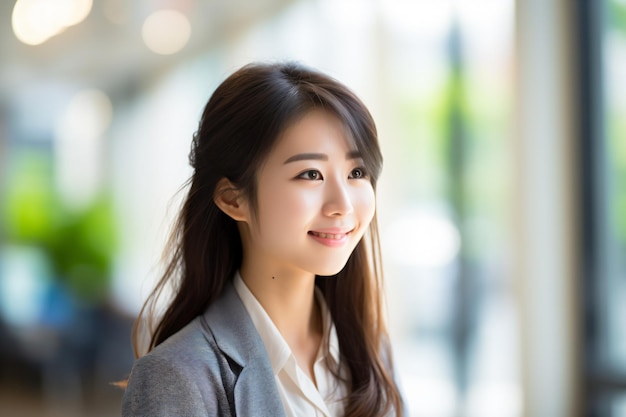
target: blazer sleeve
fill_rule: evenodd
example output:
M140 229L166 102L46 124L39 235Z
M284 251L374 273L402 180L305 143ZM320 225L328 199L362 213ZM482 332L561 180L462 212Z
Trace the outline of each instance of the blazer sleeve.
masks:
M187 416L191 417L202 416L219 417L219 406L216 392L202 392L196 383L198 375L194 375L195 370L184 367L176 366L166 358L155 355L146 355L138 360L133 367L122 402L122 417L145 417Z

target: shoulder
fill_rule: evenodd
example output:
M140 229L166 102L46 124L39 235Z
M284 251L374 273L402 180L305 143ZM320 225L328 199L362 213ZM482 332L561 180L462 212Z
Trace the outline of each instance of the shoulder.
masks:
M139 362L159 362L168 363L175 366L179 369L194 370L209 368L213 365L218 358L222 356L209 329L203 326L199 316L197 317L176 333L155 348L145 356L140 359Z
M229 415L229 386L233 386L236 377L227 360L217 347L210 331L196 318L186 326L147 354L136 361L131 372L122 405L122 416L208 415L207 410L214 410L220 415Z

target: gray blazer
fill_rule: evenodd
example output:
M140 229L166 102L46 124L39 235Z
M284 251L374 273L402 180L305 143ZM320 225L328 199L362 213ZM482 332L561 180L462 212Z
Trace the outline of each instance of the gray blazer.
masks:
M203 416L253 416L284 417L285 413L276 385L274 374L264 345L250 317L230 281L226 286L223 293L206 311L146 355L135 361L122 402L122 417L141 416L159 417L172 416L196 417Z

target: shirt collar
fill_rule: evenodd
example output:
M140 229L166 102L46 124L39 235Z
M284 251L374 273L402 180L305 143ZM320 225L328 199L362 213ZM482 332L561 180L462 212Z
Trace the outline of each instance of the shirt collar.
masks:
M335 365L339 363L340 354L338 338L335 326L329 309L328 308L323 294L319 288L315 286L315 294L317 302L320 307L323 329L323 338L317 360L323 359L324 346L328 346L328 351L331 357L332 361Z

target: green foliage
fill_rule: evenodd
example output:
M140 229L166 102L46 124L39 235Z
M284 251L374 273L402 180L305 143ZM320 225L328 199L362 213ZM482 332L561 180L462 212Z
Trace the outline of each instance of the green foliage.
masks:
M450 197L450 165L452 125L451 120L453 111L458 112L458 116L462 118L465 111L463 98L462 81L458 74L452 73L449 78L439 85L430 87L428 92L408 95L404 91L397 94L406 96L399 103L396 113L399 117L399 124L396 128L405 139L397 156L406 167L405 171L412 173L409 193L421 198L432 199L446 199Z
M429 194L448 201L462 220L457 226L463 235L465 256L483 257L494 248L485 235L483 223L479 229L467 226L488 218L493 230L501 230L505 222L504 214L508 211L510 183L508 156L506 152L510 117L510 92L505 88L495 86L492 79L484 78L470 79L468 74L451 68L448 76L442 84L432 88L430 94L407 100L400 112L406 136L411 138L411 142L401 148L406 151L403 157L412 159L411 171L421 170L413 182L424 181L428 186L437 188ZM426 176L422 164L430 167Z
M59 277L78 297L92 302L100 300L106 296L111 275L112 259L115 248L116 235L111 200L106 196L102 196L87 208L78 212L63 211L62 220L56 226L54 235L45 244Z
M609 138L608 142L610 162L611 166L614 185L612 213L613 217L612 221L619 240L626 246L626 192L622 191L626 189L626 148L624 138L626 138L626 122L624 122L624 112L626 109L611 109L609 116L608 128ZM609 29L626 39L626 4L622 1L610 0L608 4L607 16Z
M608 153L612 170L611 175L613 176L614 188L613 196L614 200L613 217L614 228L620 241L626 245L626 192L623 191L626 189L626 140L626 122L623 117L624 109L616 109L609 115L608 132L609 136L608 145Z
M40 154L16 155L13 165L17 166L16 172L11 176L2 199L3 219L3 228L9 241L18 244L39 244L48 238L54 231L55 216L59 213L58 201L53 192L53 186L51 182L51 167L47 158Z
M14 244L40 247L48 257L54 269L55 278L62 282L79 299L93 303L101 302L107 297L117 239L116 225L111 196L107 193L103 193L86 207L80 210L71 210L61 199L55 191L52 181L51 163L46 155L29 153L17 157L2 199L2 221L8 242Z
M607 13L610 26L626 35L626 4L615 0L613 0L608 2L608 8Z

